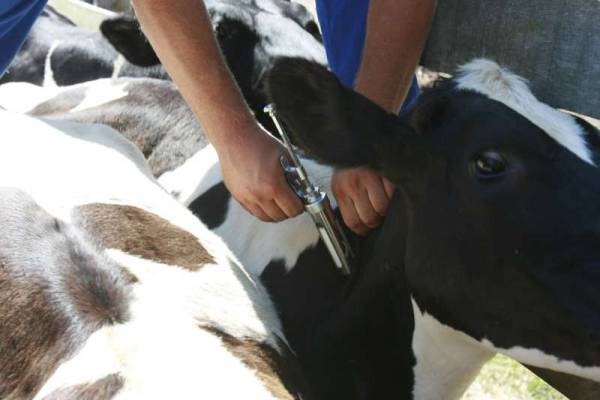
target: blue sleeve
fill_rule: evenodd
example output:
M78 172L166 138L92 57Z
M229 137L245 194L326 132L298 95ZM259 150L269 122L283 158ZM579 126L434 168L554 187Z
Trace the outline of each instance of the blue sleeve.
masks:
M22 45L33 24L45 6L47 0L0 0L0 77L4 74L8 66Z
M330 68L346 87L352 88L362 59L362 55L366 34L367 17L369 8L369 0L316 0L316 8L322 32L323 40ZM419 93L417 82L414 78L401 110L405 111L412 105Z

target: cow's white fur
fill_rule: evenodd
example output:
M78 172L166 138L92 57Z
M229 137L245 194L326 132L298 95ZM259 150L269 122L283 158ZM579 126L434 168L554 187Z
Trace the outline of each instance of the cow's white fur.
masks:
M23 113L29 112L42 103L63 92L69 90L76 90L79 88L85 88L85 98L69 112L75 112L101 106L110 102L118 100L128 95L128 90L129 82L133 82L137 77L128 82L116 81L111 78L102 78L96 80L68 86L40 86L25 82L10 82L0 85L0 106L8 110Z
M56 40L52 42L52 43L45 58L44 69L44 74L43 87L56 87L58 86L54 78L54 73L52 69L52 64L51 59L54 51L60 44L60 40Z
M60 92L62 88L54 87L44 87L25 82L8 82L0 85L0 107L12 111L23 113L30 111L38 105L48 100Z
M412 346L416 361L415 372L415 384L413 392L414 398L420 400L459 399L478 374L482 366L493 356L495 352L463 333L441 323L431 315L421 310L416 302L412 300L415 324Z
M239 259L244 260L244 265L252 274L259 276L271 260L283 260L288 271L295 265L300 254L317 243L319 236L310 216L305 213L297 217L275 224L262 222L250 214L232 197L228 203L228 208L224 223L214 230L229 246ZM187 206L201 194L223 180L217 156L213 147L209 145L186 161L183 165L173 171L163 174L158 182ZM333 206L337 206L331 193L330 184L332 171L331 167L321 165L312 160L305 159L303 163L312 181L328 192Z
M526 118L546 132L550 137L588 163L594 165L591 153L584 139L584 133L581 127L577 124L572 116L551 107L535 98L524 79L490 60L486 59L476 59L458 68L456 80L458 89L471 90L485 95L494 100L501 102Z
M57 389L97 380L116 372L125 379L125 385L116 398L197 398L200 393L206 398L273 398L246 366L228 351L214 334L198 328L198 326L215 326L214 315L232 315L251 323L240 332L239 326L224 326L232 320L216 321L218 328L224 331L236 332L236 336L262 341L269 334L254 307L260 308L265 306L249 304L249 298L237 295L230 285L236 284L235 271L216 264L205 265L198 273L141 259L112 249L109 255L136 275L140 282L133 287L133 301L130 308L132 319L123 324L108 326L94 333L85 346L75 357L62 365L37 395L39 399ZM242 316L239 312L252 312L252 317ZM271 345L277 348L277 342L270 341ZM237 282L240 290L244 290L243 285Z
M75 107L68 112L75 112L100 106L107 103L120 99L128 95L127 87L129 84L128 82L116 83L110 78L105 78L94 81L94 84L81 84L87 86L84 99ZM78 85L75 85L70 87L73 88Z
M214 340L202 333L192 334L191 327L196 324L215 327L232 336L251 338L276 345L276 337L281 337L280 323L264 288L243 271L222 241L205 227L186 209L156 184L140 152L115 131L105 126L67 122L48 122L10 112L0 111L0 119L4 132L0 137L0 171L7 171L0 175L0 186L16 187L26 192L49 213L69 223L74 208L80 205L94 202L132 205L152 212L198 237L202 244L214 257L219 267L208 265L194 274L178 268L163 266L113 251L107 254L139 276L141 283L135 286L133 303L135 319L121 327L108 328L107 338L99 340L98 346L104 346L103 340L112 339L111 348L125 351L134 337L143 342L142 336L147 336L148 346L163 338L166 349L175 342L174 348L198 355L195 349L204 344L211 348ZM220 350L202 348L204 353L196 359L182 378L194 379L181 387L194 386L196 394L202 397L203 384L210 388L211 383L204 382L201 371L218 371L214 363L230 364L234 361L215 361L206 355ZM182 326L181 337L174 339L156 327L156 335L148 335L153 312L168 322ZM143 363L140 358L145 355L125 353L115 354L125 375L135 377ZM167 360L174 361L175 353L170 354L164 349L153 349ZM106 367L98 367L98 375L111 369L112 361L106 360ZM65 380L56 376L54 387L62 386ZM193 361L184 353L179 355L183 363ZM73 363L88 363L84 353L80 362L75 355ZM184 343L183 340L197 338L199 343ZM124 367L132 363L133 373ZM101 351L93 347L91 353ZM167 311L167 305L176 308ZM165 368L174 367L170 362Z

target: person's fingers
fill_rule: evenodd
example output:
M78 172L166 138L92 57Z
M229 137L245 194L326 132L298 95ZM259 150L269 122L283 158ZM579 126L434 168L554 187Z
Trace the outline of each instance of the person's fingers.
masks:
M260 203L259 205L262 210L270 217L273 222L276 222L284 220L287 218L286 214L281 209L275 202L274 200L268 200Z
M238 201L239 204L247 211L254 216L262 221L267 222L273 222L273 220L268 214L264 212L260 205L247 201Z
M355 206L352 200L346 196L342 195L337 197L338 204L344 223L355 233L362 236L366 235L368 233L369 229L361 220L358 214Z
M387 194L384 186L383 181L376 181L372 183L366 188L368 199L373 209L377 214L378 216L383 217L385 216L390 200Z
M296 216L302 213L304 209L302 201L298 197L288 186L284 179L282 175L281 183L276 191L274 200L278 207L284 212L287 217L291 218Z
M395 185L385 177L382 176L382 180L384 188L384 189L389 200L391 200L393 196L395 189Z
M354 195L351 199L353 203L357 213L360 219L363 224L370 228L374 228L378 226L381 221L381 216L377 213L372 204L370 200L366 189L364 189L359 192L354 194Z

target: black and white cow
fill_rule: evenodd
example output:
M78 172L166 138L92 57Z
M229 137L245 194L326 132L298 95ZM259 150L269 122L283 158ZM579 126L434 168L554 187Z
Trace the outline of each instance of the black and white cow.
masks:
M298 144L305 152L330 165L345 166L367 165L382 172L399 188L382 227L362 241L372 244L360 255L367 268L376 266L396 271L407 292L397 293L401 310L412 304L414 328L411 334L412 369L402 384L414 385L412 391L414 398L457 398L484 361L497 351L527 364L600 382L600 246L600 171L595 163L600 161L600 133L592 126L539 102L531 93L523 79L487 60L476 60L460 68L455 78L441 83L422 97L411 114L400 117L388 114L363 97L342 87L332 74L322 67L293 58L278 63L270 78L271 97Z
M63 121L46 121L0 110L3 133L0 137L0 244L0 397L5 399L220 398L290 399L309 395L301 392L301 377L282 333L279 319L263 286L247 274L223 243L184 208L156 184L139 151L115 131L104 126Z
M574 398L593 398L599 394L598 385L569 375L600 381L598 342L598 303L593 290L598 283L593 242L597 241L595 167L590 163L597 153L598 133L592 126L538 102L520 78L486 60L474 61L461 69L456 79L443 82L423 97L413 112L401 120L383 113L360 97L342 89L328 71L295 59L281 64L273 74L272 93L279 110L310 152L331 163L333 157L347 157L346 164L371 164L374 153L381 168L402 187L382 227L365 239L352 239L363 265L349 284L337 275L309 217L305 215L276 224L263 223L250 216L225 190L214 150L209 145L177 169L160 175L159 182L175 195L221 237L252 272L262 277L279 309L289 339L321 394L343 393L348 398L374 397L457 398L474 378L483 363L498 351L525 363ZM327 189L332 169L305 159L311 177ZM402 138L386 134L403 120L405 130L419 132L408 138L415 143L400 154ZM382 136L390 142L374 145L369 142ZM358 130L364 131L365 137L346 136ZM413 164L422 175L411 175ZM316 134L303 140L310 130Z

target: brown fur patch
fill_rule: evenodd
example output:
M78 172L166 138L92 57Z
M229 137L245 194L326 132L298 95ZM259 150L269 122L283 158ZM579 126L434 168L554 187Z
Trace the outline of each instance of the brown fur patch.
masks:
M113 398L122 388L124 384L123 378L118 374L112 374L92 383L81 384L64 388L58 389L43 398L43 400L108 400Z
M0 377L0 398L18 399L32 398L57 365L69 352L67 341L61 339L68 336L69 321L52 302L44 283L37 279L22 277L18 278L10 271L16 269L4 260L0 260Z
M200 327L203 329L219 337L225 346L234 356L238 358L249 368L254 371L257 377L263 382L265 386L274 397L278 399L296 399L295 393L301 391L299 387L304 384L303 379L295 358L291 352L287 351L285 355L279 354L277 350L264 343L258 342L254 340L237 338L211 327ZM288 348L285 344L281 343L282 348Z
M176 226L156 215L136 207L110 204L92 203L78 208L79 212L83 218L82 224L87 231L106 248L115 248L127 253L162 263L179 266L195 272L203 265L207 263L213 263L214 259L192 234Z

